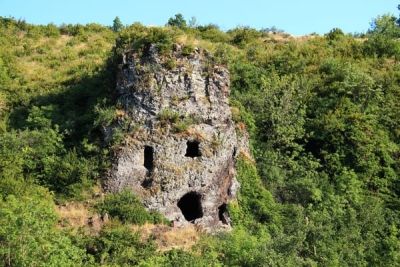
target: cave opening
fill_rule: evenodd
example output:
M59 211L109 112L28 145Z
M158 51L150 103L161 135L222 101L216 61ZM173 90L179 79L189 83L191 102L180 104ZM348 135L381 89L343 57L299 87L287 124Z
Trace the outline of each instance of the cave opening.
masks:
M146 189L147 189L151 188L153 183L153 179L149 178L146 178L146 179L142 181L141 186Z
M224 224L228 224L228 214L227 205L228 204L224 203L218 207L218 216L220 221Z
M148 174L150 174L152 171L154 167L154 151L153 147L149 146L145 146L144 149L144 167L148 170Z
M201 196L199 193L195 192L190 192L186 194L178 201L178 206L187 221L192 222L196 219L203 217L203 213L201 201Z
M200 147L199 149L200 142L195 140L193 141L187 141L187 147L185 156L188 157L192 157L192 158L196 157L200 157L201 156Z

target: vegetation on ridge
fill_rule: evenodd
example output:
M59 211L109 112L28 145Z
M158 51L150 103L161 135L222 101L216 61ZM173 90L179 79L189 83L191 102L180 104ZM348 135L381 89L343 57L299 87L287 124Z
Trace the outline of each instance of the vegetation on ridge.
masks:
M0 266L279 266L396 266L400 261L400 197L400 100L400 41L400 27L395 17L386 15L377 18L365 36L351 36L336 28L324 36L310 36L299 38L241 27L224 32L214 25L188 25L181 15L169 19L167 27L146 27L138 23L124 27L115 19L113 29L95 24L82 25L38 26L8 18L0 19ZM54 206L69 200L82 201L92 198L94 186L109 165L109 145L102 141L100 128L113 122L118 104L113 97L115 65L122 50L130 48L140 51L153 43L165 57L169 56L174 43L181 43L189 53L194 46L204 47L213 54L213 63L227 65L231 74L231 101L236 121L245 125L250 133L255 163L242 155L238 162L238 177L242 185L238 200L228 206L235 227L232 232L214 236L204 235L201 241L189 251L178 249L158 251L151 236L145 240L130 227L130 223L158 222L162 219L146 213L132 195L110 195L97 203L97 208L115 217L98 233L93 235L83 230L58 228ZM165 120L172 120L175 114L165 114Z

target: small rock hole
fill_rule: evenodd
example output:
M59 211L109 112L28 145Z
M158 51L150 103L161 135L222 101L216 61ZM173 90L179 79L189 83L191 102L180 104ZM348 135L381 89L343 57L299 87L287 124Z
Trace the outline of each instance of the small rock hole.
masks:
M149 146L145 146L144 149L144 166L148 171L149 176L153 170L154 166L154 151L153 147Z
M224 203L218 207L218 216L220 221L224 224L228 224L228 220L229 220L227 207L226 203Z
M195 192L190 192L186 194L178 201L178 206L187 221L192 222L196 219L203 217L203 213L201 201L201 196L199 193Z
M153 181L153 179L145 179L141 184L142 187L147 189L150 188L151 188Z
M237 149L238 148L234 147L232 155L232 158L235 158L237 154Z
M196 141L187 141L187 147L185 156L188 157L192 157L192 158L196 157L200 157L201 155L200 149L199 148L200 142Z

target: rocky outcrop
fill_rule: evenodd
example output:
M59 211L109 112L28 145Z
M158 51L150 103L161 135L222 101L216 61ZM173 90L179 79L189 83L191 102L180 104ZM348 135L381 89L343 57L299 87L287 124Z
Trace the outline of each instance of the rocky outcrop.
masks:
M121 108L119 123L105 132L116 134L119 128L128 129L124 141L114 152L114 161L105 183L105 188L109 191L114 192L128 188L141 198L147 208L161 212L176 225L194 223L208 229L230 226L229 217L226 211L226 205L235 195L239 185L235 178L235 159L240 149L228 101L229 91L229 74L226 68L211 63L210 57L205 50L198 49L184 54L180 46L176 45L173 52L168 57L158 55L156 47L151 46L141 54L129 51L124 54L117 78L118 101Z

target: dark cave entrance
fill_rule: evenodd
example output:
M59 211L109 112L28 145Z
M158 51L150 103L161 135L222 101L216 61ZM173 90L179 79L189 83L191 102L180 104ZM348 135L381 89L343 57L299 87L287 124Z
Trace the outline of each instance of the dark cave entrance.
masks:
M187 141L187 147L185 156L188 157L192 157L192 158L196 157L200 157L201 156L200 147L199 149L200 142L199 142L195 140L193 141Z
M149 175L151 173L154 167L154 151L153 147L149 146L145 146L144 149L144 166L148 171Z
M224 224L228 224L228 214L227 205L228 204L224 203L218 207L218 216L220 221Z
M190 192L186 194L178 201L178 204L177 204L180 209L186 220L191 222L195 220L196 219L203 217L203 213L201 201L201 196L199 193L195 192Z

